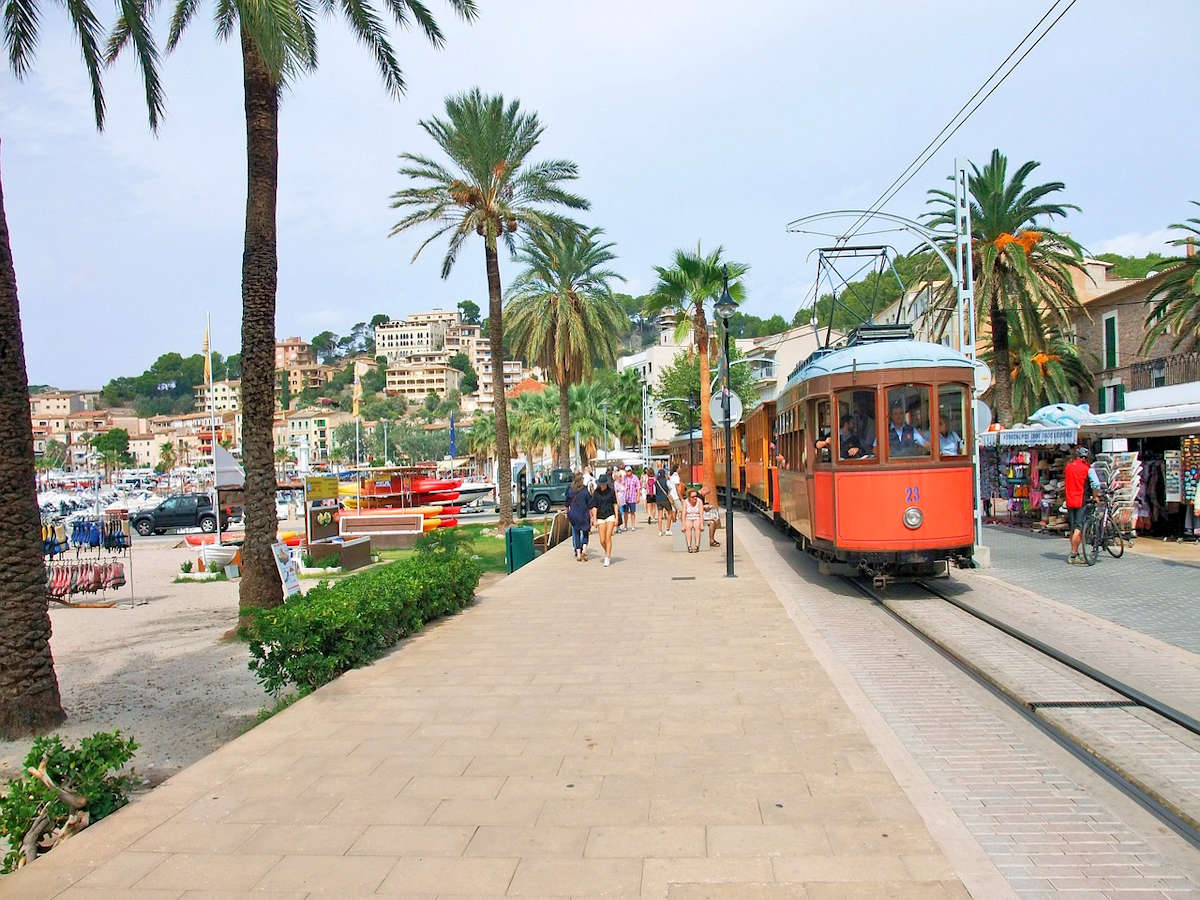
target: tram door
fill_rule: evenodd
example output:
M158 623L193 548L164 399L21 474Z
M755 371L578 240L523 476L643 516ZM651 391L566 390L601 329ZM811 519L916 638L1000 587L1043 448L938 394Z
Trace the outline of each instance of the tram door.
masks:
M813 485L812 504L813 532L815 537L832 541L835 533L834 512L834 479L832 459L833 445L833 430L830 400L826 397L810 401L809 421L813 426L810 440L814 441L813 452ZM814 446L818 442L824 442L825 446L821 448Z

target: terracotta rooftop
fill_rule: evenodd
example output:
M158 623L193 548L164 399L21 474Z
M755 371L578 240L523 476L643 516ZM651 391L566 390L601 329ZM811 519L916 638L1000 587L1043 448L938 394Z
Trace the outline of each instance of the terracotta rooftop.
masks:
M532 393L543 393L550 387L545 383L531 377L527 377L505 392L505 396L510 399L514 399L525 394Z

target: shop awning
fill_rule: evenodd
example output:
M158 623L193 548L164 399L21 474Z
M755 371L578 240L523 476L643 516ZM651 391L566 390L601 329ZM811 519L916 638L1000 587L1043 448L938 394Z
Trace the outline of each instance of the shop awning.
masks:
M1200 433L1200 402L1128 410L1091 416L1089 420L1080 424L1080 430L1093 437L1135 437L1162 436Z
M978 436L980 446L1052 446L1075 443L1078 438L1079 429L1075 427L1047 427L1034 425L981 433Z

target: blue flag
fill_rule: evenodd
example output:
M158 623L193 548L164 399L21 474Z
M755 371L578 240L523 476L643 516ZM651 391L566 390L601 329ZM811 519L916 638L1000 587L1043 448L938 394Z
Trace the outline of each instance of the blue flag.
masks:
M449 420L449 454L451 458L456 458L456 434L454 418L453 414L451 414Z

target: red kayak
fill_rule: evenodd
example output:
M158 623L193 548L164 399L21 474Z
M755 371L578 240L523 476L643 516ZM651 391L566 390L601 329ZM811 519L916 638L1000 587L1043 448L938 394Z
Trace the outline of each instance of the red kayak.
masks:
M423 504L434 504L447 503L459 500L460 496L458 492L451 491L447 492L427 492L414 494L414 499Z
M456 479L416 478L412 481L411 488L413 492L418 494L452 490L458 487L462 484L462 479Z
M450 517L448 518L441 518L438 522L438 527L441 528L453 527L457 526L458 522L457 518Z

